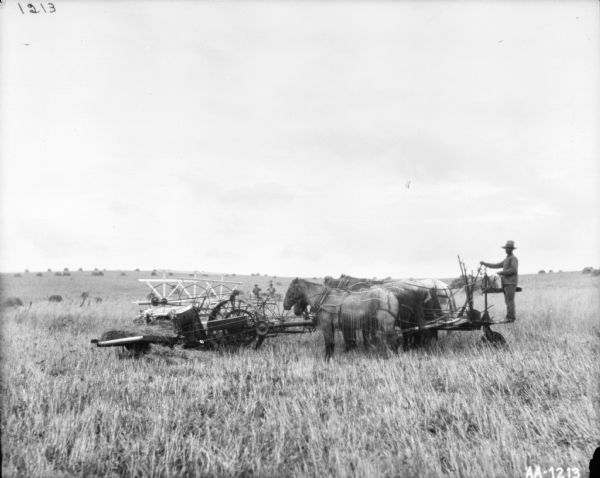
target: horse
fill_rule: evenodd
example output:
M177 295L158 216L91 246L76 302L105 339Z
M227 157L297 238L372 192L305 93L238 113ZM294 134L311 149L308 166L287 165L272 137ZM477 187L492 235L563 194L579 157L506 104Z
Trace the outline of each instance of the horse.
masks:
M434 291L435 295L437 298L441 310L452 314L457 311L455 299L452 291L446 283L438 279L418 279L413 281L425 287L429 288L430 291Z
M384 285L394 283L405 282L391 279L387 280L378 280L362 278L357 278L343 274L337 279L327 275L324 279L324 283L326 286L354 291L366 289L375 285ZM417 285L425 287L431 291L435 291L441 309L452 313L457 310L454 297L452 291L446 283L437 279L410 279L407 283L413 283Z
M399 311L399 305L393 294L385 288L375 287L363 291L353 292L328 287L302 279L295 278L290 284L285 296L283 304L284 310L289 310L299 302L311 306L311 311L316 313L317 326L321 329L325 343L325 356L328 361L332 357L334 350L334 332L336 327L342 331L347 349L351 348L356 330L360 328L363 330L363 339L367 341L371 331L377 329L382 332L388 344L392 350L397 351L398 345L398 339L395 326Z
M344 274L342 273L338 279L328 276L324 277L324 284L329 287L343 289L353 291L357 291L367 289L375 285L383 285L385 281L381 280L362 278L358 278Z
M355 291L364 290L375 285L388 289L395 295L399 302L401 311L398 322L401 329L405 330L416 326L421 327L443 315L443 310L452 313L457 310L452 293L445 283L436 279L408 280L391 279L387 280L373 280L362 278L357 278L342 274L338 280L329 276L325 277L325 285L331 287L338 287ZM418 345L425 341L437 338L437 330L425 330L403 335L404 349L408 349L410 345Z

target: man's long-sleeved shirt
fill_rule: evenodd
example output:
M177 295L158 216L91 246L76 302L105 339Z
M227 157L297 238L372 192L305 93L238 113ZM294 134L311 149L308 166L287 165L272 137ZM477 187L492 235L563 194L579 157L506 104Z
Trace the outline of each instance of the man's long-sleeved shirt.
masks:
M502 285L518 285L518 259L513 255L509 255L502 261L498 263L490 263L484 262L483 264L488 267L493 268L501 268L503 269L500 275L501 275Z

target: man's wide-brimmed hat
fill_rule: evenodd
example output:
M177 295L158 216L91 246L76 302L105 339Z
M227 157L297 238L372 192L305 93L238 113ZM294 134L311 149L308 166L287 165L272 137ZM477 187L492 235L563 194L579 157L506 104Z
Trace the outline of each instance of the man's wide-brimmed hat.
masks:
M514 246L514 241L510 240L507 240L506 244L504 246L500 246L503 248L506 249L516 249L515 244Z

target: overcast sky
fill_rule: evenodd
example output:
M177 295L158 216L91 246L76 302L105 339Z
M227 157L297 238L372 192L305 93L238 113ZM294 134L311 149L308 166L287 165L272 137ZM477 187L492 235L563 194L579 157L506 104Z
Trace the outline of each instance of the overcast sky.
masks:
M600 266L600 139L600 19L598 1L564 2L178 2L54 1L56 13L22 14L18 3L10 0L0 7L0 247L0 271L93 268L122 269L147 268L309 276L346 273L364 276L457 277L457 253L473 268L479 260L502 260L505 240L515 240L522 273L546 269L578 270L587 265Z

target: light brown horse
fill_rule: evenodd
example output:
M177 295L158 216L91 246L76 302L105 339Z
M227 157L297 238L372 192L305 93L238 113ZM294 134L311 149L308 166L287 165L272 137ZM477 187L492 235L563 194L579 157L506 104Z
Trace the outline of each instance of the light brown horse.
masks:
M334 350L334 333L336 328L340 329L343 333L346 345L351 344L350 339L355 337L355 332L360 329L363 331L363 338L369 337L374 330L379 330L392 350L397 351L399 340L394 326L399 313L399 305L397 299L389 290L379 287L374 287L363 291L353 292L330 288L323 285L296 278L290 284L285 296L283 306L286 311L299 302L310 305L311 311L316 314L317 324L321 330L324 338L326 359L330 359Z
M342 274L338 280L328 276L324 279L325 285L331 287L337 287L353 291L359 291L375 285L386 289L393 293L399 302L400 312L397 323L403 331L417 327L422 327L429 322L438 318L442 315L443 311L440 301L440 297L444 296L451 299L451 303L443 308L449 307L451 312L455 310L454 299L451 292L443 282L434 279L414 280L405 280L393 279L380 281L363 278L357 278ZM415 331L409 334L403 332L404 346L405 350L411 345L418 345L437 336L437 330L425 330L421 331Z

